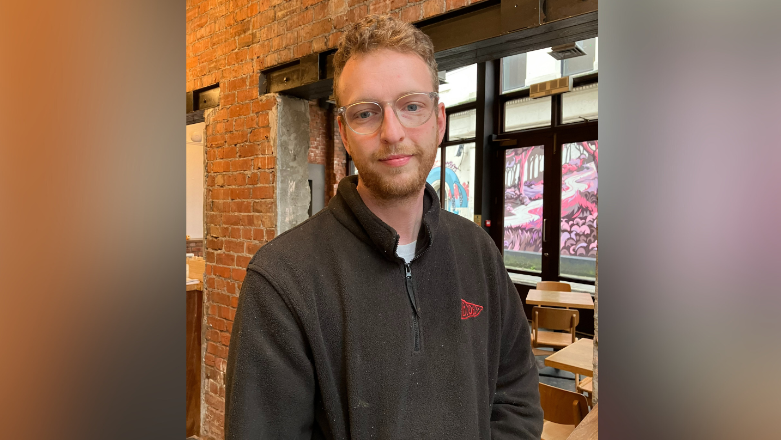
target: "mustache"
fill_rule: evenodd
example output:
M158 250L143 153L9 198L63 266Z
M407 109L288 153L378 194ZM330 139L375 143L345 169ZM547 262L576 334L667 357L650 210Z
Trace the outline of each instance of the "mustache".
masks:
M411 146L388 146L386 147L382 147L376 152L372 155L374 160L383 160L389 157L399 155L410 155L412 156L420 154L419 149Z

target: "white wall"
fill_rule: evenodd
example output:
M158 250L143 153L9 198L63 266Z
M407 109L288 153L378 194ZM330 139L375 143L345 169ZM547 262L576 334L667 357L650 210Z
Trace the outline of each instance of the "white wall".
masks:
M203 220L204 204L204 176L205 172L204 167L204 137L205 123L186 125L186 234L193 239L203 238L204 218Z

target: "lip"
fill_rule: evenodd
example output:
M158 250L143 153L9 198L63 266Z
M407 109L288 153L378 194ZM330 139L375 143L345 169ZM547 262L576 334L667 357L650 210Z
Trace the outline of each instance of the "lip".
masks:
M380 162L387 166L396 167L402 166L408 163L412 156L413 155L392 155L380 160Z

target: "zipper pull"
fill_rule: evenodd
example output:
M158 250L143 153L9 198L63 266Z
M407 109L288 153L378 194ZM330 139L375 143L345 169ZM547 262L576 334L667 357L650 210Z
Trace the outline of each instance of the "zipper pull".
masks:
M405 263L406 277L407 279L411 278L411 269L408 263Z

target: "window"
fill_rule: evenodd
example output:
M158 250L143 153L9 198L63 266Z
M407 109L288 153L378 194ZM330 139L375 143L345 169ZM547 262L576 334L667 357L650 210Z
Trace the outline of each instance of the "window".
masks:
M588 141L562 144L562 161L561 219L560 230L560 275L581 279L594 280L596 276L597 233L596 228L597 219L598 159L598 141Z
M505 265L509 271L546 280L561 280L583 283L594 283L596 274L598 159L598 97L597 38L577 42L586 55L559 61L549 55L550 48L507 57L496 63L501 66L499 104L497 144L504 157L503 170L491 172L503 177L501 229L488 231L496 241L502 243ZM574 85L570 92L533 99L529 95L529 85L570 75ZM496 189L489 181L483 184Z
M477 64L445 72L440 72L440 101L446 104L447 126L445 136L432 169L427 178L427 182L438 192L442 208L473 221L475 211L475 191L480 189L475 187L476 170L475 168L477 151L476 144L477 113L476 108L477 84Z
M477 87L477 65L473 64L468 66L445 72L439 72L440 80L439 93L441 102L445 103L447 108L457 105L476 101Z
M504 260L506 267L537 273L541 272L542 251L544 147L540 146L527 147L505 150L504 201Z

